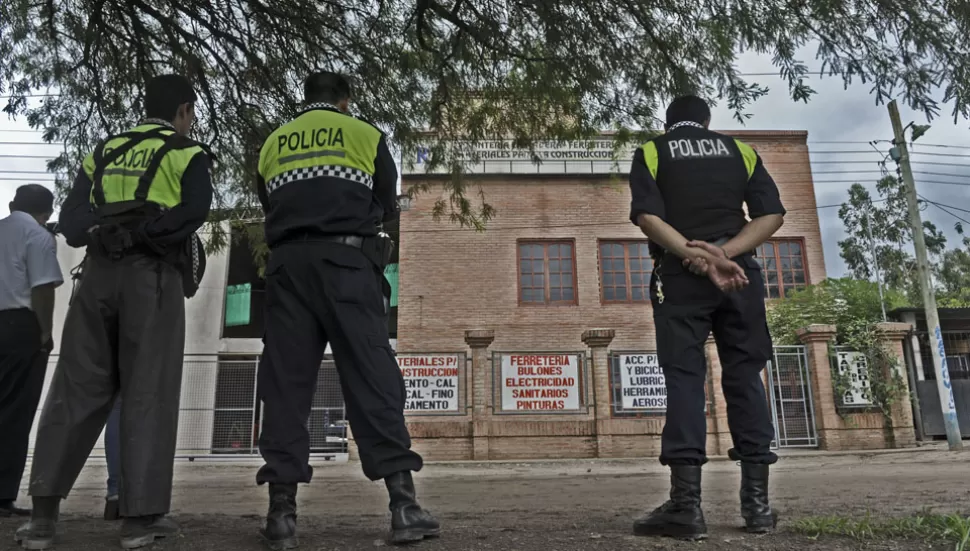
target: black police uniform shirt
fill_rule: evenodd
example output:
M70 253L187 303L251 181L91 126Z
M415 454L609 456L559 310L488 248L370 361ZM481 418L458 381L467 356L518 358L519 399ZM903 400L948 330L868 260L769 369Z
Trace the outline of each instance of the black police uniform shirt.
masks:
M399 218L397 200L397 169L382 131L375 153L372 189L347 179L329 176L319 176L291 181L269 192L262 176L257 176L257 193L266 216L265 229L267 245L271 248L290 239L311 238L315 235L354 236L368 237L378 235L378 224ZM335 113L356 123L368 123L345 114L329 104L318 103L307 106L294 120L313 110L323 110ZM341 130L346 139L348 130L354 128L352 123ZM336 135L336 129L332 129L331 135Z
M767 171L760 156L751 147L737 139L709 130L695 123L680 123L636 150L630 172L631 204L630 221L636 225L641 214L656 215L690 240L714 241L736 236L747 223L743 207L746 202L750 219L772 214L785 215L786 211L781 202L777 185ZM654 255L661 252L659 246L650 245Z

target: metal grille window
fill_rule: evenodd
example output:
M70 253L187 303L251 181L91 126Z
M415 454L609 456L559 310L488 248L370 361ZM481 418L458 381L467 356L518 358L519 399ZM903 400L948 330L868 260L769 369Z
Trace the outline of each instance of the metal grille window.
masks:
M600 243L600 273L603 302L646 302L650 300L649 287L653 263L648 250L649 246L646 240L637 241L605 241Z
M574 247L571 241L550 241L548 242L519 242L518 250L519 297L522 304L576 304Z
M783 298L793 291L803 288L808 284L803 244L801 240L772 240L759 247L757 251L757 259L761 266L765 279L766 299Z
M256 376L258 357L248 357L224 358L219 361L217 370L213 418L212 453L231 453L248 454L255 453L255 443L258 436L259 427L255 401Z

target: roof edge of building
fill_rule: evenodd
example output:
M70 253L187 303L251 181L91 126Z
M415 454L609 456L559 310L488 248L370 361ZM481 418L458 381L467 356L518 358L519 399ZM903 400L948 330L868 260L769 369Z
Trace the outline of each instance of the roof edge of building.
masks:
M713 131L727 135L738 137L773 139L779 139L803 141L807 141L808 134L808 130L776 130L754 129L736 129L730 130L716 129L712 129ZM419 136L434 136L436 132L429 130L422 130L415 133ZM604 131L598 135L602 137L610 137L619 134L615 131ZM482 138L482 140L490 140L490 138Z

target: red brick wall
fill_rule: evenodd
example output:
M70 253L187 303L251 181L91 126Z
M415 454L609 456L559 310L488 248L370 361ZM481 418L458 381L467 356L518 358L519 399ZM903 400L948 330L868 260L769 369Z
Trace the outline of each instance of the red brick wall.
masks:
M467 329L495 329L495 340L490 350L583 350L580 337L585 328L606 327L617 330L611 349L655 349L651 309L648 303L602 305L601 297L597 239L643 238L641 232L627 220L630 200L626 176L602 177L516 177L469 180L468 196L474 198L479 186L498 213L483 233L460 229L445 218L438 222L432 221L431 210L437 198L448 198L441 188L419 194L401 219L398 350L404 352L465 350L462 333ZM804 238L809 282L825 279L825 269L805 132L766 132L750 131L732 133L757 149L778 183L783 202L790 211L778 236ZM524 238L575 240L577 304L570 306L518 305L517 240ZM407 174L402 182L405 190L417 180Z

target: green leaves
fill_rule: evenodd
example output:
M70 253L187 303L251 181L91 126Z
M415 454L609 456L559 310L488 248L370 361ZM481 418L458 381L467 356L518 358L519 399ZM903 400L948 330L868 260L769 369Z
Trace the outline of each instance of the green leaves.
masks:
M200 93L198 138L209 141L224 162L218 174L218 204L230 207L253 205L251 174L244 169L246 134L290 118L301 99L301 80L313 69L340 70L356 77L354 112L391 133L395 145L405 152L421 143L434 149L453 140L516 139L524 146L536 140L568 140L606 130L631 131L658 128L658 115L672 97L689 91L728 105L737 121L747 121L747 107L769 92L765 86L741 76L735 65L738 52L749 50L770 54L794 101L809 101L816 93L806 82L810 65L821 66L827 76L869 83L878 102L897 97L932 119L940 113L932 92L942 86L957 118L970 116L970 75L967 52L970 15L939 0L913 3L900 0L766 0L754 3L730 0L646 2L638 0L533 1L439 0L336 0L317 3L300 0L82 0L40 3L29 0L6 0L0 9L0 91L9 97L4 112L23 117L68 147L51 169L71 175L82 155L107 133L132 125L142 113L141 87L153 75L174 70L192 76ZM469 191L453 151L443 146L436 160L456 175L444 184L449 198L438 203L438 213L457 223L482 228L494 211L477 189ZM807 62L795 56L810 41L818 44L817 59ZM58 94L39 102L26 97L37 92ZM433 127L432 136L414 131Z
M849 188L849 200L840 206L839 216L849 237L838 242L841 256L854 278L874 281L877 266L886 288L902 293L909 305L918 306L923 304L915 258L912 253L912 232L908 220L908 208L902 186L895 177L888 176L878 181L876 187L879 199L874 200L864 186L855 183ZM923 220L923 231L934 279L939 306L953 307L970 306L970 294L963 290L970 287L970 264L964 265L964 259L970 250L970 243L965 238L962 249L946 250L947 238L931 221ZM925 201L920 200L921 209L926 207ZM960 225L956 232L963 233Z

